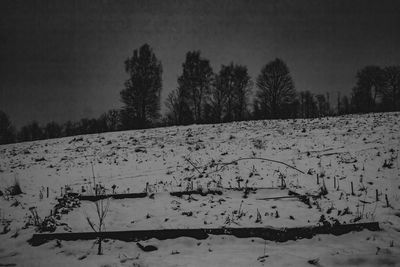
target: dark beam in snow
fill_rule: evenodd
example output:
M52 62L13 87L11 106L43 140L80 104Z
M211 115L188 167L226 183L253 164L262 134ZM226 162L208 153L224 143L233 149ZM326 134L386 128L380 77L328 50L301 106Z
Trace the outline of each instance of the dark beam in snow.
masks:
M189 195L196 194L204 196L208 194L217 195L222 195L223 192L219 190L208 190L204 191L198 190L193 190L189 191L182 191L170 192L170 195L173 196L182 197L184 195Z
M147 193L145 192L141 193L133 193L119 194L115 194L95 195L79 195L76 197L80 200L95 201L97 201L101 199L112 198L116 199L133 198L143 198L147 197Z
M205 239L210 235L232 235L239 238L247 238L256 237L279 242L284 242L290 240L295 240L303 238L311 238L316 235L321 234L327 234L340 235L355 231L359 231L366 229L373 231L380 230L378 222L347 224L327 226L313 226L289 228L273 228L267 227L245 228L207 228L185 229L172 229L150 230L119 231L103 232L99 233L95 232L57 233L34 234L28 242L34 247L55 239L71 241L72 240L92 240L100 237L103 239L115 239L129 242L133 241L135 242L155 238L160 240L171 239L182 237L189 237L197 239Z
M224 191L246 191L244 190L255 191L265 189L278 189L282 190L284 188L278 187L243 187L241 188L225 188L214 190L204 190L206 191L198 190L180 191L170 192L170 195L173 196L181 197L184 195L190 195L195 194L204 196L209 194L216 195L222 195ZM117 194L93 195L81 195L74 192L74 196L80 200L87 201L97 201L101 199L112 198L116 199L133 198L144 198L148 196L149 193L143 192L141 193L133 193ZM73 193L68 193L71 194Z
M145 192L141 193L118 194L94 195L77 195L78 200L89 201L97 201L101 199L111 198L115 199L134 198L144 198L148 196L149 195ZM222 191L220 190L209 190L205 191L197 190L192 190L190 191L184 191L170 192L170 195L173 196L181 197L184 195L189 195L196 194L205 196L205 195L209 194L218 195L222 195Z

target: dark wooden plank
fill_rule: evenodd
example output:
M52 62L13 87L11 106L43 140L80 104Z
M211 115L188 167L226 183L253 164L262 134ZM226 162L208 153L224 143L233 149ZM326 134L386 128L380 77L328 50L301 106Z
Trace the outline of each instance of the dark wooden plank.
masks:
M195 194L204 196L209 194L216 195L222 195L223 192L219 190L209 190L205 191L197 190L193 190L189 191L182 191L170 192L170 195L173 196L181 197L184 195L190 195Z
M73 195L80 200L87 201L97 201L101 199L112 198L116 199L131 198L144 198L149 195L145 192L140 193L136 193L116 194L96 195L82 195L75 193L68 193ZM220 190L208 190L204 191L200 190L192 190L188 191L182 191L170 192L170 195L173 196L181 197L184 195L192 195L192 194L205 196L209 194L218 195L222 195L224 191ZM256 191L259 189L283 189L278 187L266 187L254 188L250 187L246 189L252 191ZM224 188L223 190L245 191L246 188Z
M155 238L161 240L178 238L179 237L189 237L197 239L206 239L210 234L215 235L232 235L239 238L257 237L272 241L283 242L290 240L295 240L303 238L310 238L318 234L329 234L340 235L355 231L359 231L366 229L373 231L380 230L378 222L372 222L368 223L363 223L321 226L313 226L290 228L273 228L267 227L245 228L206 228L184 229L139 230L131 231L114 231L97 233L93 232L59 233L34 234L29 241L32 246L37 246L52 240L91 240L100 237L104 239L115 239L125 241L140 241Z
M92 195L79 195L76 197L80 200L93 201L97 201L101 199L112 198L116 199L133 198L143 198L147 197L147 193L145 192L141 193L134 193L118 194L96 195L98 196Z

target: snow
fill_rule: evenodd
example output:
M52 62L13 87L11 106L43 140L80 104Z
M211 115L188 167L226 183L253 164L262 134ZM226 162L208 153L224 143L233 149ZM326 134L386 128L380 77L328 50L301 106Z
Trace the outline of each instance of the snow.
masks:
M82 266L264 266L311 266L307 261L317 259L316 266L400 266L400 160L398 155L400 146L400 113L378 113L313 119L253 121L211 125L194 125L88 135L0 146L0 189L3 193L18 178L24 194L13 197L0 197L0 232L8 223L10 231L0 235L0 264L16 264L20 266ZM105 254L98 257L95 241L52 241L35 248L26 242L35 232L34 226L25 227L30 215L29 207L35 206L41 219L49 215L66 184L78 193L84 188L87 195L93 185L93 172L96 180L111 191L111 185L116 185L116 193L143 192L148 182L148 191L154 194L154 198L124 199L110 199L110 208L105 222L106 230L134 230L175 228L256 227L292 227L318 224L322 214L330 221L353 222L358 216L359 222L379 221L382 230L377 232L363 231L340 236L322 235L307 239L278 243L257 238L237 238L230 236L210 236L206 241L183 237L164 241L151 239L143 243L156 246L159 250L152 252L142 252L135 243L110 240L103 244ZM85 217L96 219L95 204L88 201L82 201L81 206L62 216L56 232L75 231L92 231ZM317 194L324 182L329 193L325 197L312 201L312 209L297 199L259 200L263 198L288 195L288 190L276 189L281 183L281 176L285 179L288 189L304 194ZM222 185L222 195L199 195L175 197L168 194L172 191L184 191L192 182L194 188L215 189ZM242 160L221 168L221 164L248 157L265 158L284 162L301 170L304 174L282 164L260 160ZM261 188L245 197L243 191L234 190L238 185L237 178L242 180L239 185ZM261 213L262 222L256 222L257 209ZM386 206L385 195L387 195L390 206ZM351 214L341 215L346 208ZM49 187L50 195L46 197L46 187ZM351 194L351 182L354 188L354 195ZM379 201L375 201L377 189ZM265 252L269 256L261 258ZM317 185L317 173L320 181Z

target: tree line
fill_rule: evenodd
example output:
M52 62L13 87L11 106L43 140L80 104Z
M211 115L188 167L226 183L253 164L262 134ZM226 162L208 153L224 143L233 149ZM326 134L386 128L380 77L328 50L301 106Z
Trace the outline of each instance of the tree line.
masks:
M113 109L94 119L86 118L76 122L69 121L61 125L52 121L41 127L36 121L22 127L17 131L6 114L0 110L0 144L62 137L85 134L173 125L186 125L196 123L218 123L236 121L266 119L309 118L356 113L394 111L400 111L400 66L389 66L385 67L367 66L356 73L356 85L352 88L350 98L345 95L314 94L309 91L297 92L287 64L281 59L277 58L265 64L253 82L246 66L233 63L223 65L216 73L212 68L209 60L203 57L200 51L188 51L182 66L182 72L177 81L179 86L169 93L164 103L167 109L166 115L161 116L162 64L149 45L145 44L138 49L124 62L125 70L129 77L124 83L124 87L120 92L120 98L123 105L121 109ZM336 109L330 105L336 102Z

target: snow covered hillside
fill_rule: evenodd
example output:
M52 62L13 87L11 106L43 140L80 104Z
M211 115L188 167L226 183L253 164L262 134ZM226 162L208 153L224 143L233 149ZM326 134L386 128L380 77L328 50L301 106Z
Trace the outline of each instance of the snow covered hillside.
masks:
M400 113L379 113L315 119L252 121L210 125L195 125L88 135L0 146L0 266L174 266L340 266L400 266ZM238 238L230 236L211 236L203 241L185 237L163 240L151 239L141 243L155 246L157 250L146 253L134 243L115 240L104 240L103 255L98 256L94 241L52 241L40 246L31 246L27 241L36 231L33 215L36 211L40 220L53 213L58 200L67 190L85 195L93 193L93 183L101 185L107 194L148 192L149 197L134 199L110 199L105 224L106 231L188 228L253 227L278 227L312 226L323 223L336 224L378 221L382 230L375 232L365 230L339 236L323 235L281 243L255 238ZM96 209L93 202L83 200L56 217L54 233L92 231L87 218L96 221ZM322 186L326 188L327 194L318 198L312 198L310 206L296 198L264 199L288 195L288 189L301 194L320 195ZM204 195L171 196L169 192L200 190ZM18 180L23 193L11 197L9 188ZM211 190L220 190L223 194L205 194Z

